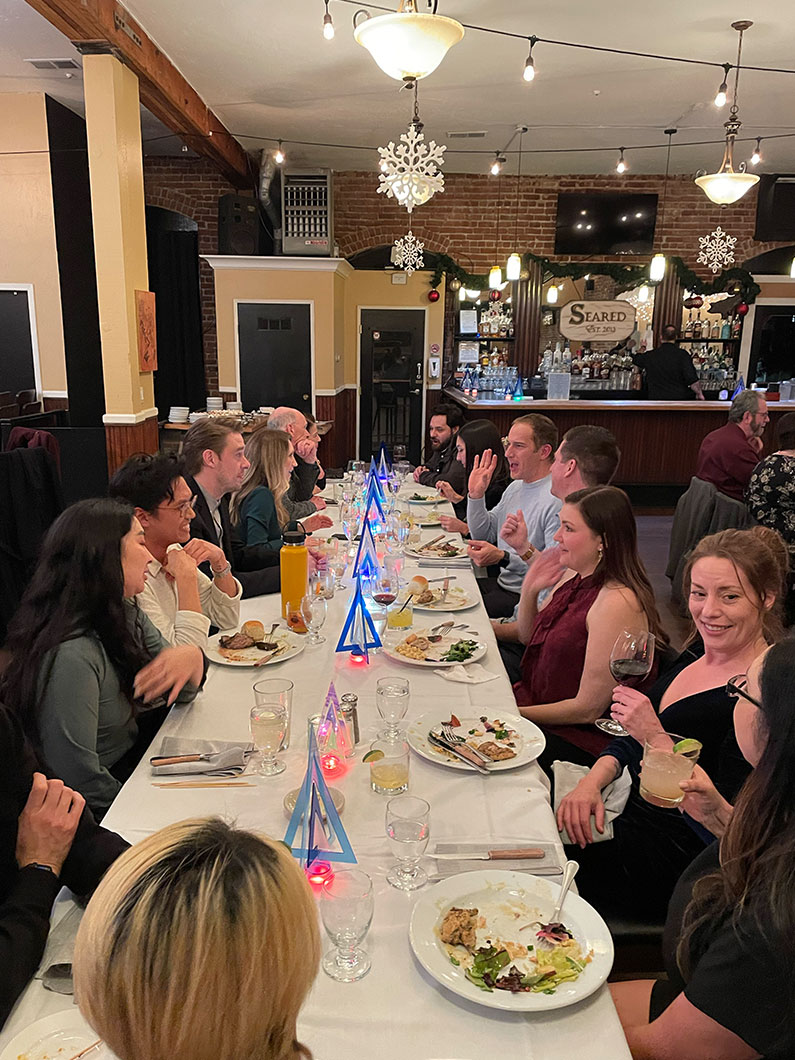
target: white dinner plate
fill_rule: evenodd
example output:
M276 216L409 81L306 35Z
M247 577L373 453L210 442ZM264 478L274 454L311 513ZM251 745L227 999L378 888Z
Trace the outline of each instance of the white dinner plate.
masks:
M425 494L422 499L418 499L413 493L406 496L399 496L398 499L412 505L426 505L439 503L439 495L435 493L431 494Z
M232 635L236 630L219 631L219 633L208 639L206 654L210 661L223 665L237 667L252 667L263 658L263 652L253 646L248 648L235 651L236 658L232 659L224 656L219 649L219 637ZM275 665L292 658L304 651L305 641L288 631L281 629L275 631L272 640L288 645L287 650L279 655L262 664L262 668L271 665Z
M463 967L453 965L438 935L438 929L449 907L479 908L500 898L518 901L538 914L532 919L549 920L561 886L547 877L539 877L521 872L489 869L464 873L446 878L420 895L414 906L409 927L410 944L421 966L444 988L472 1002L491 1008L511 1011L538 1012L563 1008L581 1001L595 991L606 981L613 963L613 943L607 926L599 914L584 899L570 892L566 898L561 918L585 952L592 951L592 959L577 980L560 984L553 993L511 993L501 990L489 992L480 989L466 978Z
M454 546L456 550L455 554L443 555L439 554L433 551L423 551L422 542L419 546L406 548L406 556L417 559L437 561L441 563L466 558L467 554L467 548L463 544ZM432 541L433 537L428 537L426 541Z
M442 513L436 510L432 510L424 514L420 521L420 525L424 528L437 527L441 525L441 518L444 513Z
M425 604L414 603L413 607L414 611L454 612L467 610L477 606L483 599L478 595L475 600L463 589L452 587L449 591L446 600L443 604L433 602Z
M530 764L540 756L545 746L545 737L541 729L532 721L511 713L501 714L484 709L481 713L492 722L499 719L518 733L515 748L516 758L494 762L486 768L491 772L501 772ZM428 739L428 732L432 729L437 730L442 722L449 718L449 713L436 709L408 722L407 738L412 750L427 760L454 770L471 772L471 767L460 760L431 744ZM470 729L484 730L479 716L459 717L461 724L452 731L466 739ZM484 743L491 737L487 734L477 739L477 743Z
M434 669L451 667L459 664L454 661L445 661L430 659L412 659L395 651L397 645L405 640L405 636L400 636L396 639L383 641L382 651L385 655L399 662L415 666ZM453 644L463 639L476 640L477 634L464 633L460 636L449 636L443 637L442 641L433 646L443 654ZM484 657L487 651L487 646L481 642L478 642L472 656L460 665L466 665L478 661ZM422 635L429 630L417 630L418 635ZM411 635L408 630L406 636ZM395 631L391 631L393 637Z
M0 1060L67 1060L92 1044L99 1037L82 1016L76 1006L66 1009L42 1018L24 1028L13 1037L0 1054ZM115 1056L106 1045L102 1044L86 1055L86 1060L114 1060Z

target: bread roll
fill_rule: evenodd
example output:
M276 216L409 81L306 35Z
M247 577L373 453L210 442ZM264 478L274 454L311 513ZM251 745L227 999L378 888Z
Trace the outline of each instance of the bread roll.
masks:
M262 623L256 620L252 620L244 623L241 629L242 633L251 638L255 642L264 640L265 631Z

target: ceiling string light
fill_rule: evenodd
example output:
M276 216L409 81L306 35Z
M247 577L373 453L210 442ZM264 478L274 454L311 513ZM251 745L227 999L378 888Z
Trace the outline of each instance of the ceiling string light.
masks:
M756 140L756 144L750 160L751 165L757 165L762 160L761 147L762 138L758 137Z
M694 181L705 193L712 202L721 205L728 205L737 201L759 181L759 176L745 172L744 162L735 170L733 162L733 146L742 124L738 116L738 92L743 33L754 24L747 19L732 23L732 28L739 33L737 62L735 72L732 103L729 118L724 124L726 139L722 164L717 172L697 176Z
M274 161L280 165L284 163L286 157L282 148L282 141L279 139L277 149L274 155Z
M502 166L506 161L506 158L498 152L495 152L495 158L490 168L491 175L496 176L501 172Z
M522 158L523 136L528 130L528 126L518 126L519 138L518 172L516 182L516 200L514 246L518 248L519 203L520 199L520 187L522 168ZM519 254L516 250L507 258L506 271L506 280L515 281L519 280L521 275L522 261Z
M672 142L672 137L679 131L673 127L665 130L668 141L666 160L666 166L663 189L663 198L661 206L659 222L660 236L660 244L662 241L663 223L665 215L665 209L667 197L668 183ZM651 259L649 271L649 278L651 283L658 283L663 280L666 268L666 257L659 251Z
M335 35L335 31L332 17L329 11L329 0L324 0L325 6L325 13L323 19L323 35L326 40L332 40Z
M547 304L554 304L558 302L558 297L559 293L558 288L554 283L548 289L546 297Z
M732 65L728 63L724 63L723 66L724 72L724 76L714 99L714 105L718 108L722 108L727 103L728 89L727 79Z
M361 10L354 13L354 40L368 50L379 67L389 76L400 81L413 81L426 77L438 67L449 49L464 37L464 27L454 19L434 14L418 13L416 0L400 0L397 12L371 17L367 11ZM359 14L366 16L364 20L357 24Z
M529 49L528 56L524 65L523 76L524 81L528 82L532 82L536 75L535 64L533 56L533 49L538 37L532 36L528 38L529 44Z
M497 219L495 239L495 250L494 257L495 263L498 259L498 252L500 231L501 209L501 197L503 181L497 183L498 194L497 203ZM502 270L499 264L495 264L490 268L488 279L489 288L492 290L500 288L503 282L502 275Z
M616 173L623 174L628 168L624 158L624 147L620 148L619 158L616 167Z

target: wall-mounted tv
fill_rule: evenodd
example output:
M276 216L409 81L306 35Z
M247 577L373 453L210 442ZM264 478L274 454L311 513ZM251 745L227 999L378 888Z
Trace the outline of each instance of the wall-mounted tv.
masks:
M555 254L590 255L647 255L652 253L658 200L657 194L579 192L560 192L558 196L555 245Z

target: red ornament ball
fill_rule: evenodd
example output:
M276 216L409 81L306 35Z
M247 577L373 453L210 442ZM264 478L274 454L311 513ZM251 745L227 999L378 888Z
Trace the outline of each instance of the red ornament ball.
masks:
M748 313L749 309L749 305L744 302L740 302L736 307L736 312L738 316L743 317Z
M693 308L701 308L704 303L703 297L696 295L687 301L692 301Z
M499 290L493 289L489 293L489 299L494 302L501 300L501 293Z
M428 300L433 303L437 302L440 297L440 292L436 289L431 289L428 293Z

